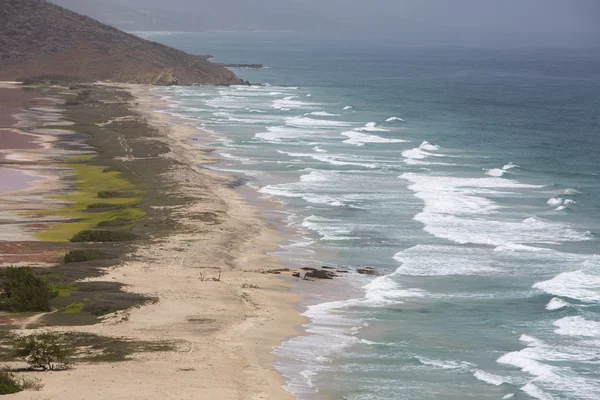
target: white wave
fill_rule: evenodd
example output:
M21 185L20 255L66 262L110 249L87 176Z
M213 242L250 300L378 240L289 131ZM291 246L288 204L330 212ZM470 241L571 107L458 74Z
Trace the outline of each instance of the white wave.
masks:
M574 316L570 317L566 317L554 322L554 324L557 328L554 332L561 335L588 337L593 337L595 338L600 337L600 322L588 320L580 316Z
M534 284L533 288L538 289L555 296L564 297L579 300L585 302L600 302L600 257L594 256L583 263L584 269L568 272L564 272L549 280Z
M415 148L413 149L407 150L403 152L402 151L402 156L408 159L423 159L430 156L434 156L436 155L428 152L427 152L420 148Z
M412 183L409 187L416 196L424 201L425 205L422 212L416 215L414 219L423 223L425 231L439 237L463 244L468 243L485 244L498 246L510 244L526 244L546 243L550 244L564 242L590 240L591 238L564 223L545 221L534 218L528 218L522 221L511 219L497 219L496 215L501 206L489 198L489 195L516 195L523 191L535 189L542 186L525 184L502 178L462 178L412 173L405 173L399 177Z
M571 304L557 297L553 297L548 303L545 308L550 311L553 311L565 308L570 306Z
M527 384L520 388L521 390L530 396L536 399L541 400L556 400L554 397L545 393L537 386L532 382L528 382Z
M467 248L461 248L454 246L432 245L417 245L402 251L395 254L394 259L402 264L395 272L399 274L414 276L441 276L464 275L485 275L499 273L498 269L494 267L488 253L485 249Z
M576 190L571 188L568 188L563 191L564 196L565 195L574 195L582 193Z
M271 107L275 109L284 110L300 109L304 109L314 107L319 105L318 103L314 103L297 100L293 100L298 96L289 96L282 99L278 99L273 101Z
M350 236L353 230L352 227L340 222L339 220L322 218L312 215L306 218L305 218L301 225L304 227L317 233L321 236L322 240L331 241L342 241L346 240L361 239L357 237Z
M349 138L349 139L342 141L345 143L352 144L358 146L363 146L368 143L402 143L407 141L402 139L398 139L384 138L376 135L372 135L358 132L354 131L348 131L340 134Z
M221 109L229 109L233 110L238 109L245 109L250 105L252 100L246 97L238 96L224 95L216 98L206 100L205 104L211 107Z
M230 153L224 152L220 152L219 154L224 157L230 159L238 161L248 162L251 161L250 159L237 156L234 155Z
M506 364L514 366L522 370L522 371L538 377L553 374L555 369L549 365L541 363L534 359L529 357L521 351L514 352L508 353L500 357L497 361L502 364Z
M323 153L327 153L327 150L325 150L319 147L319 146L312 147L314 148L312 149L316 152Z
M570 367L561 367L562 363L556 364L556 362L567 361L589 361L593 362L597 360L593 350L583 343L579 343L564 345L549 344L528 335L522 335L520 340L528 345L523 350L507 353L500 357L497 362L503 364L512 365L535 377L519 389L536 398L546 400L556 400L547 391L556 391L569 394L566 398L588 399L597 398L600 393L600 384L593 379L574 375ZM597 343L591 345L597 346Z
M393 122L395 121L404 122L404 119L397 117L391 117L387 119L386 118L386 122Z
M499 386L506 382L505 381L502 377L480 370L475 370L473 374L473 376L477 379L495 386Z
M270 126L272 127L267 127L265 132L259 132L254 135L254 138L264 141L274 143L280 143L284 142L293 144L297 143L301 140L313 140L316 135L320 137L326 137L322 133L316 130L282 126ZM332 137L336 137L338 135L332 135Z
M316 112L312 112L304 114L305 115L311 115L325 117L334 117L341 116L341 114L336 114L330 113L323 111L320 111Z
M338 121L322 120L305 117L290 117L285 119L286 125L291 126L305 128L305 127L314 128L343 127L347 127L352 125L352 123L343 121Z
M516 395L513 393L509 393L502 397L502 400L504 400L509 399L514 397Z
M497 168L492 168L494 169L490 169L486 170L486 174L491 176L494 177L501 177L504 175L505 171L505 170Z
M303 182L324 182L329 181L336 178L337 174L330 172L320 171L314 170L307 174L303 175L300 177L300 181Z
M363 127L353 129L358 132L385 132L390 130L383 127L378 126L375 122L369 122Z
M436 151L440 149L440 146L438 145L433 144L427 141L423 141L419 147L421 149L429 151Z
M442 360L430 359L425 357L417 356L417 358L422 364L431 366L442 369L468 370L473 366L473 364L465 362L454 361L450 360Z
M494 251L501 252L505 251L514 252L539 252L548 251L547 249L519 244L513 243L505 243L507 244L500 245L495 247Z
M420 289L411 289L403 288L394 278L397 274L393 272L392 274L378 277L374 279L366 285L364 286L365 292L365 305L373 306L377 306L400 303L406 298L425 297L426 292Z
M349 110L353 108L352 106L346 106L342 109L345 110Z
M502 169L506 171L514 168L518 168L519 166L511 162L510 162L502 167Z
M555 198L550 198L547 202L548 205L552 207L563 207L560 209L565 209L567 205L575 203L574 200L557 197L553 197Z
M380 166L372 163L362 162L365 161L358 156L356 156L341 154L317 153L304 153L282 152L292 157L311 158L315 160L339 166L355 166L367 168L371 169L375 169Z

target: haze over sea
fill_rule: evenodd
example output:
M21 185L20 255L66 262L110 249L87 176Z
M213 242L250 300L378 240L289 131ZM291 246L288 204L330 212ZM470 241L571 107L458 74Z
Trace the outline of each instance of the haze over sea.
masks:
M275 213L290 227L289 240L276 254L295 266L374 267L383 275L377 277L349 274L330 283L299 285L310 335L290 339L275 350L278 368L288 381L287 388L301 399L574 399L600 399L600 203L600 53L597 49L434 47L413 47L377 41L290 33L157 33L140 35L197 54L211 53L220 62L266 64L266 70L236 69L240 78L269 85L245 87L174 87L157 92L170 102L168 111L213 132L209 140L223 160L219 168L243 173L252 187L283 205Z

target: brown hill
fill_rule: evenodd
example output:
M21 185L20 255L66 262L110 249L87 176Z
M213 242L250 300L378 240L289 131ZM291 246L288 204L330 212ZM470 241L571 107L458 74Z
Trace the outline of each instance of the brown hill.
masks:
M57 75L73 77L89 81L108 81L165 85L176 84L183 85L196 84L225 85L243 83L230 70L208 61L206 56L197 56L137 37L43 0L0 0L0 80L12 80L43 75Z

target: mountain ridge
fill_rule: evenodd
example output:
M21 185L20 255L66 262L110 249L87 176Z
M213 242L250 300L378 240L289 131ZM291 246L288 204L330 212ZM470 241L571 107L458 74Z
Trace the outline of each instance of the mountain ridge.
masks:
M221 65L211 63L206 56L192 55L170 47L143 39L44 0L0 0L0 80L16 80L21 78L45 75L59 75L91 81L111 81L115 82L162 85L187 85L196 84L219 85L244 84L233 72Z

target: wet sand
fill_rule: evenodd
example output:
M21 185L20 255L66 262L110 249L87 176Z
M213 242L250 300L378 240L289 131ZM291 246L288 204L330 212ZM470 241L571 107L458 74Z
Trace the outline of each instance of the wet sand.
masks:
M19 190L26 189L29 185L29 183L41 179L38 177L32 176L22 171L0 168L0 192L11 192Z

